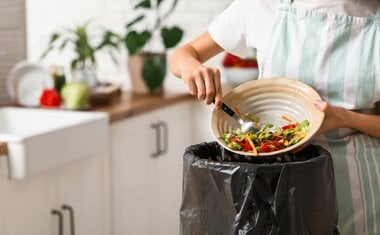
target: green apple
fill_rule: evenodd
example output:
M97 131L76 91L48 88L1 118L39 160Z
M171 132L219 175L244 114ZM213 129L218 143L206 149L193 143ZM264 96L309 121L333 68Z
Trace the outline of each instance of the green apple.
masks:
M68 81L64 86L61 91L61 95L64 102L64 104L65 108L70 109L82 109L88 107L89 103L89 89L87 85L85 83L77 81Z

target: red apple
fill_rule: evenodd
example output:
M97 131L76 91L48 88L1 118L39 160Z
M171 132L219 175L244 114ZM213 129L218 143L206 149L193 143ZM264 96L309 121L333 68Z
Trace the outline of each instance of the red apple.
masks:
M61 104L61 98L58 92L54 89L44 89L40 98L40 105L43 107L59 107Z
M243 59L239 57L229 53L226 53L226 54L223 60L223 66L226 67L230 67L249 68L258 68L257 60L255 58L247 59L248 58Z

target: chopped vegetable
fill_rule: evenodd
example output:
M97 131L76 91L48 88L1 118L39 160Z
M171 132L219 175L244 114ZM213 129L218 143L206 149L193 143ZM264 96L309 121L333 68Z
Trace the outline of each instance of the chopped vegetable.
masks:
M283 114L282 118L290 123L294 121L293 120L284 115Z
M271 152L283 149L293 145L297 143L303 139L306 135L309 129L309 120L305 120L299 123L297 122L292 122L287 125L280 127L275 127L271 124L267 124L263 125L257 132L251 132L243 133L239 127L235 130L229 130L224 133L220 138L230 149L235 150L257 154L260 153ZM243 119L253 121L258 123L260 118L252 114L246 114ZM284 116L281 117L285 120Z

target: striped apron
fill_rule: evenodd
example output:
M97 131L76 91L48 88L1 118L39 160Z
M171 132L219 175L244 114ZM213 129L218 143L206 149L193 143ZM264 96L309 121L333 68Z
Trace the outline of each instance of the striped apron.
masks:
M357 111L373 110L380 99L380 5L374 18L364 17L356 17L301 10L293 7L290 0L284 0L281 4L272 29L271 40L265 50L261 52L260 70L260 78L280 76L295 78L310 85L316 89L323 99L334 105ZM339 128L316 138L315 142L331 152L334 164L339 214L339 231L344 235L380 234L380 140L358 132L349 128Z

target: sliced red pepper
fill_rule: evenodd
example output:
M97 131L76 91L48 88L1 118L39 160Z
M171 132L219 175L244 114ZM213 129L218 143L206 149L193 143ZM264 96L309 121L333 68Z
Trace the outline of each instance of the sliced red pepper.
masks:
M232 142L240 143L238 142L240 142L237 137L231 137L229 141Z
M273 135L272 138L273 141L278 141L282 139L283 139L283 137L275 135Z
M245 151L249 151L253 150L252 146L247 142L246 141L242 141L240 144Z
M270 149L267 142L263 142L262 144L261 142L260 149L263 153L264 152L270 152Z
M288 124L290 125L286 125L282 127L282 130L285 130L294 128L298 125L294 124Z

